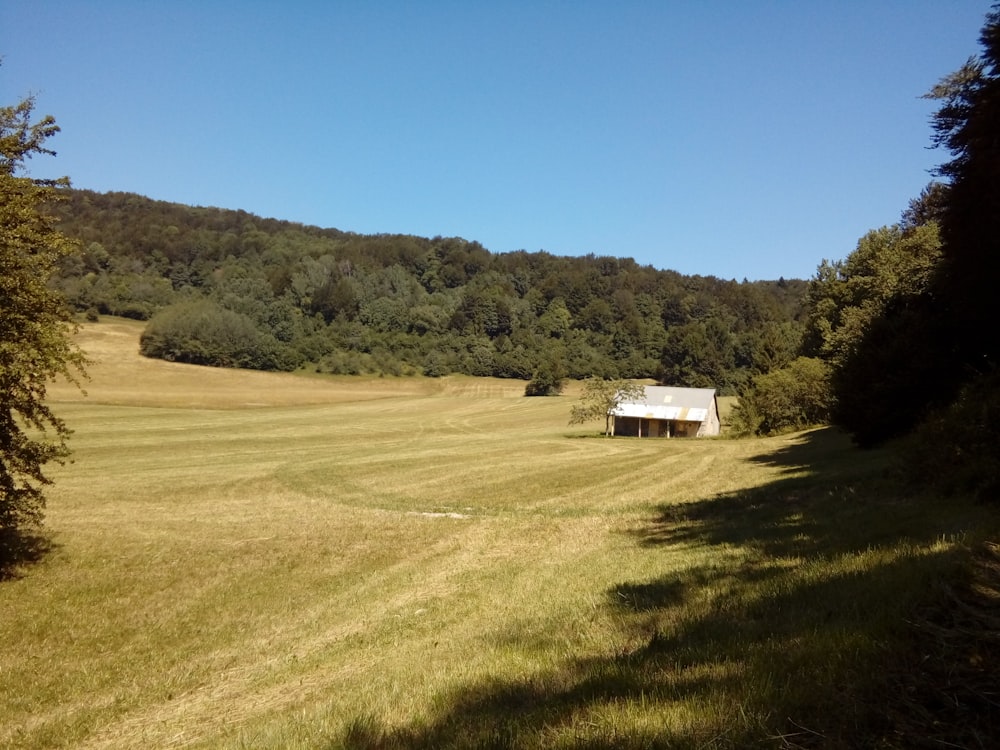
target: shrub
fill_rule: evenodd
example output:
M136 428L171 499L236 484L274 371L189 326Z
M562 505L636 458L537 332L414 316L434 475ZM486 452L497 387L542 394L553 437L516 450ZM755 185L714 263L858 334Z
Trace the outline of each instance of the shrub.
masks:
M974 381L963 390L953 404L929 417L901 443L901 469L906 481L919 488L930 488L945 495L967 494L981 501L1000 502L1000 454L996 451L1000 440L1000 372L993 372Z
M424 357L423 366L423 375L430 377L441 377L449 374L451 370L448 365L444 356L435 351L431 351Z
M830 408L830 373L828 365L816 358L800 357L790 363L787 367L754 377L749 385L740 395L739 403L734 407L731 419L733 432L738 435L762 435L798 429L824 423L828 420Z
M551 366L542 366L535 371L532 378L525 387L524 396L542 396L559 395L563 390L565 386L565 381L563 377L559 375L555 368Z
M227 310L208 300L199 300L170 306L154 316L140 337L140 350L143 355L173 361L221 367L236 367L264 370L292 370L301 363L301 355L282 345L270 335L260 331L249 318L242 314Z

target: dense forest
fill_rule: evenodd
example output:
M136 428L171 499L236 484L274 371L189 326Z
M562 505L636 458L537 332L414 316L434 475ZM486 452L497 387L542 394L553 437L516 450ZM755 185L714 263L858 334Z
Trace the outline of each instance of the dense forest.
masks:
M614 257L562 257L543 252L491 253L476 242L458 238L356 234L263 218L241 211L184 206L129 194L72 190L57 207L61 230L81 243L82 253L64 262L57 284L77 311L149 320L141 345L148 356L209 365L288 370L310 365L322 372L444 375L452 373L531 380L531 393L550 393L563 377L652 378L674 385L709 386L734 394L754 377L786 365L798 352L806 319L804 280L738 281L681 274Z

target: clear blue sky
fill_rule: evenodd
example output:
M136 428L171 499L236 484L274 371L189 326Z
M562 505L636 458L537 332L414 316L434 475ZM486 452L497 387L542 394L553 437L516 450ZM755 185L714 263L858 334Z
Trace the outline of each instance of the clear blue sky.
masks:
M82 189L127 191L185 204L245 209L256 214L356 232L462 236L494 252L546 250L555 254L627 256L659 268L737 279L809 278L822 259L846 257L866 230L894 222L948 154L930 149L932 103L919 97L976 52L989 0L741 0L522 2L171 0L106 1L0 0L0 101L10 105L31 92L40 114L54 114L63 131L52 143L59 157L33 163L36 176L68 175Z

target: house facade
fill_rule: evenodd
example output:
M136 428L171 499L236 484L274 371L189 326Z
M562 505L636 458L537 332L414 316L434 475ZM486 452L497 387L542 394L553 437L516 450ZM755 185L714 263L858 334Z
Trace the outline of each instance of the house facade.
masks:
M721 427L715 389L685 388L662 386L645 386L645 397L641 399L622 400L611 412L613 419L612 434L617 435L645 437L702 437L720 435Z

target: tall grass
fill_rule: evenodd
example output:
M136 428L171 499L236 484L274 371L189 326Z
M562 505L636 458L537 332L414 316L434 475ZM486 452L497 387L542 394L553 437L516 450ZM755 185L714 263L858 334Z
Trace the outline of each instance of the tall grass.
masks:
M51 549L0 585L0 746L21 748L650 747L849 745L858 738L893 738L883 671L916 608L932 598L992 523L978 507L897 496L882 479L884 455L857 452L835 432L817 431L769 440L642 440L597 438L598 427L567 428L571 396L527 399L520 383L468 378L334 379L213 370L142 360L136 354L137 327L116 321L85 328L83 343L96 360L86 398L69 388L54 388L59 413L74 427L75 462L57 471L47 520Z

